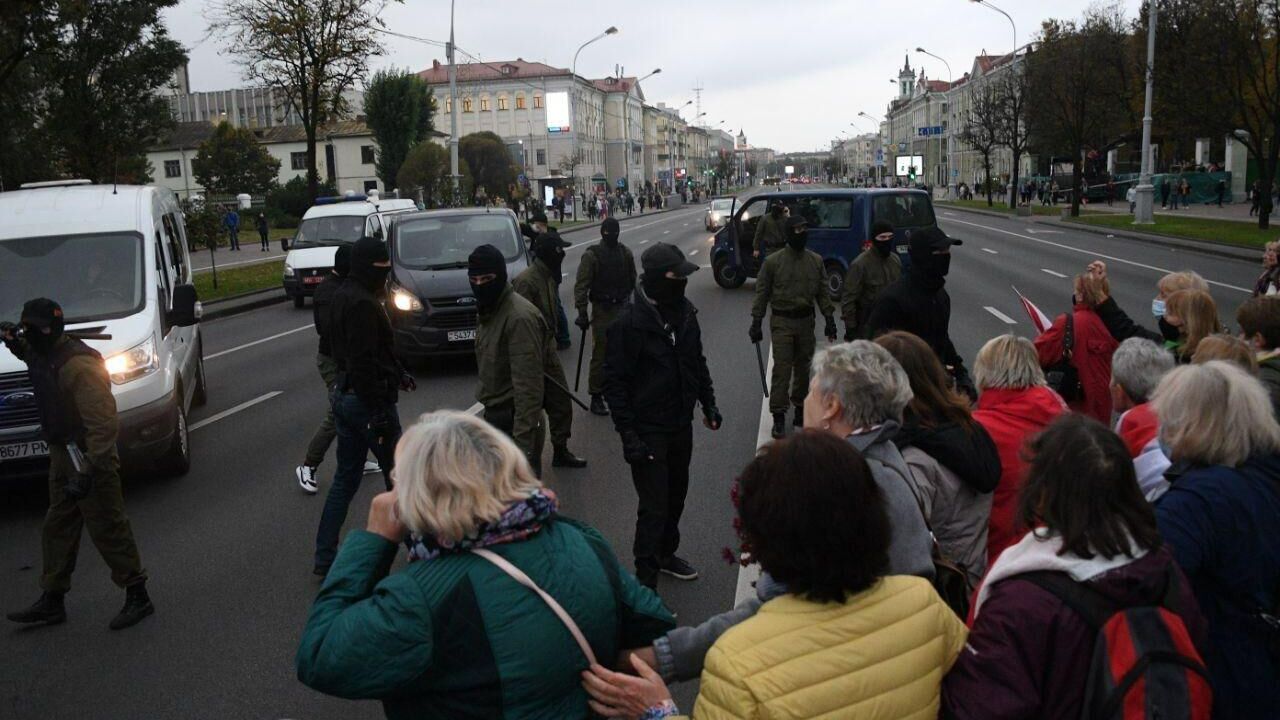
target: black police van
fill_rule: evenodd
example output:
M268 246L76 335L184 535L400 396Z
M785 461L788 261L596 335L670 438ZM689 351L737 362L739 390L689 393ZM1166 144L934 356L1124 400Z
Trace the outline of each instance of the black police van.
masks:
M849 264L869 245L871 225L879 220L890 223L895 229L894 247L905 267L910 263L907 254L907 241L911 233L937 225L930 195L926 191L902 188L847 188L771 192L765 191L735 203L731 219L715 236L711 255L714 278L720 286L730 289L741 287L748 277L756 278L761 260L753 256L753 241L758 224L776 203L789 210L791 217L804 217L809 223L807 248L822 256L826 269L829 289L834 296L839 296Z

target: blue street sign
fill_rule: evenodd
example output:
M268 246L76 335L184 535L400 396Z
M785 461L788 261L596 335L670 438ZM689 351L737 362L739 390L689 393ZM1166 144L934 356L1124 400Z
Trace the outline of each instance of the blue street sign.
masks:
M931 126L925 127L917 128L917 135L921 137L925 137L941 135L943 132L943 126Z

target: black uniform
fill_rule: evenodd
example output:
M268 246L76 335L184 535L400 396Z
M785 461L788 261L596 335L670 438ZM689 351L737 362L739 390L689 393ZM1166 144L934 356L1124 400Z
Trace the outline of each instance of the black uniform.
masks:
M343 245L336 250L334 271L317 286L313 299L313 319L318 338L318 346L316 358L317 368L327 393L334 383L337 375L337 365L333 358L331 339L331 321L333 301L349 270L350 246ZM303 466L313 471L322 461L336 435L332 408L328 407L324 418L310 441Z

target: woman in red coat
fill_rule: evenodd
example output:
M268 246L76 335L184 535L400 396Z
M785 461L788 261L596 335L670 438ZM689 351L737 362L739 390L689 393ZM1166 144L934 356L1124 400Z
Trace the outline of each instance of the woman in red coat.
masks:
M1077 371L1083 392L1082 397L1067 397L1068 406L1073 410L1090 416L1107 426L1111 424L1112 402L1110 391L1111 371L1111 358L1118 344L1094 309L1110 294L1106 279L1082 274L1074 279L1074 305L1072 314L1073 334L1073 347L1070 363ZM1065 312L1054 320L1054 324L1034 341L1041 367L1047 370L1063 359L1067 319Z

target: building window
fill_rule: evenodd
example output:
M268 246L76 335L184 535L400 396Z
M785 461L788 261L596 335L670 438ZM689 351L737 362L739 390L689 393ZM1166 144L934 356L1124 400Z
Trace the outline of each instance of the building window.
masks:
M473 103L471 98L467 97L463 98L462 105L462 112L467 113L473 112Z
M182 176L181 160L166 160L164 163L165 178L175 178Z
M520 94L516 94L515 103L516 109L521 110L526 109L526 103L524 95Z
M534 95L533 100L533 104L535 109L543 108L543 100L542 96L538 95Z
M376 180L367 180L363 182L364 186L364 190L366 194L370 191L378 189L377 182Z
M375 153L374 146L370 145L364 145L360 147L361 155L361 163L367 165L371 165L375 163Z
M444 105L445 110L443 110L447 113L452 112L452 103L451 98L446 97Z
M307 168L306 152L290 152L290 163L291 169L299 171L308 169Z
M480 101L480 109L482 112L486 112L490 110L490 99L487 97L482 97Z
M508 100L506 96L499 96L497 99L497 110L508 110Z
M546 165L546 149L536 149L536 164L541 166L542 165Z

